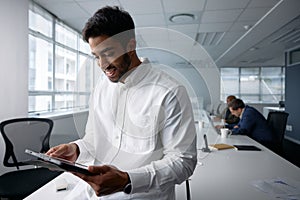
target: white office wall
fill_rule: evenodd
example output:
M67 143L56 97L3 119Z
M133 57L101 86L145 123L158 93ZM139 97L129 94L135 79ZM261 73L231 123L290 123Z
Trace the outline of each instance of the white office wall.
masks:
M28 0L0 0L0 22L1 26L0 39L0 92L0 121L14 117L22 117L27 116L27 88L28 66L28 4ZM5 151L3 139L0 136L0 175L5 170L2 164L3 156Z
M53 117L48 117L53 120L54 124L54 125L50 139L50 147L52 147L62 143L67 143L78 139L83 137L85 132L85 128L88 116L88 111L81 111L83 112L78 112L73 114L69 114L61 116Z
M0 39L0 106L0 121L12 118L21 117L28 117L28 44L28 12L29 0L0 0L0 22L1 26ZM50 140L51 146L64 142L68 142L83 135L88 114L88 112L82 112L75 115L72 114L61 117L53 117L54 125L52 134L53 136ZM5 151L5 146L2 136L0 136L0 175L7 171L13 170L3 166L3 158Z
M28 0L1 0L0 13L1 34L0 41L0 67L1 71L0 76L0 92L1 96L0 101L0 120L12 117L27 115L27 90L28 68Z

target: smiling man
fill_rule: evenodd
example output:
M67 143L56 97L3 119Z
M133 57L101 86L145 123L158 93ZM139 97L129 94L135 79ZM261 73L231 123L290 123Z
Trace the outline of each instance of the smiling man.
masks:
M131 51L127 52L128 48L134 48L136 44L135 45L135 40L130 40L127 48L122 46L120 42L116 38L109 36L103 36L101 37L95 37L97 38L91 37L87 38L87 41L90 45L93 54L97 60L99 65L110 81L115 82L119 82L119 79L128 72L136 67L141 64L141 62L136 55L135 51ZM119 35L125 34L124 32Z
M86 133L83 139L51 148L46 154L78 162L92 162L88 169L96 175L89 176L76 173L76 175L85 181L91 187L75 187L83 189L82 194L92 194L85 191L92 188L99 199L163 199L170 200L175 199L175 184L180 184L193 174L196 164L196 133L191 104L185 88L173 78L152 66L149 62L141 62L136 53L136 44L133 21L130 15L117 7L104 7L96 12L88 21L83 31L83 39L89 43L91 50L104 74L98 82L90 99L89 116L86 128Z

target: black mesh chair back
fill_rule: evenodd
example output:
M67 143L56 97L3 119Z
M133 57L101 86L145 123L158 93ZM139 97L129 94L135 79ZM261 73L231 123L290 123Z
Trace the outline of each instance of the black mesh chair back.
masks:
M33 150L37 152L46 152L49 148L49 142L50 134L52 130L53 126L53 121L49 119L39 118L19 118L5 121L0 124L0 130L5 142L6 148L5 156L3 162L4 166L11 167L17 167L19 170L19 166L27 165L26 161L34 158L33 157L25 153L25 149L29 149Z
M280 153L282 153L282 145L286 128L288 118L289 114L285 112L279 112L273 111L268 113L267 122L269 126L272 130L272 132L274 135L274 147L275 152Z
M35 158L25 153L25 149L30 149L39 152L46 152L49 148L49 141L51 132L53 128L53 121L49 119L39 118L18 118L4 121L0 123L0 130L6 146L3 163L7 167L16 167L17 170L6 173L0 176L0 198L13 199L22 199L30 194L60 174L60 172L56 172L43 168L33 166L29 167L28 165L31 165L31 161ZM27 165L26 169L21 169L21 166L24 166Z

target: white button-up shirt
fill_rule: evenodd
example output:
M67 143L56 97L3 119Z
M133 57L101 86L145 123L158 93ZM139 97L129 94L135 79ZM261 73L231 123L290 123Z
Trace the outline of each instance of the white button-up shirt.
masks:
M78 162L85 162L93 159L95 165L108 164L113 165L121 170L128 172L132 185L132 192L130 195L120 192L99 198L102 199L175 199L175 184L179 184L186 180L193 172L196 165L196 133L191 104L185 88L174 79L165 73L157 69L153 68L150 64L143 63L132 72L126 78L124 83L113 83L104 76L100 79L95 88L90 100L90 105L89 116L86 128L86 133L82 140L75 141L80 150Z

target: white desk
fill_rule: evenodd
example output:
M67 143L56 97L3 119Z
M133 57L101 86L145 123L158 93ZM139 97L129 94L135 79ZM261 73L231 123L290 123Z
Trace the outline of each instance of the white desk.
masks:
M65 172L54 179L29 196L23 200L63 200L70 192L75 186L78 181L82 181L79 178L70 173L66 172ZM56 184L55 184L58 179L63 179L67 180L68 184L69 184L67 190L56 192Z
M300 182L300 169L262 146L246 136L230 136L230 138L222 139L216 133L216 132L206 120L205 127L202 131L198 130L199 135L197 144L199 149L203 147L203 143L202 134L206 132L209 144L216 143L239 144L254 144L263 150L258 152L252 151L237 151L233 149L214 151L210 153L205 153L198 149L198 159L199 163L196 168L194 173L190 178L190 182L191 196L192 200L242 200L268 200L272 199L269 195L264 193L253 186L252 181L276 178L278 177L285 178L289 178ZM28 200L36 200L40 199L47 200L61 200L71 191L78 179L78 178L68 173L64 173L25 199ZM55 192L55 181L60 178L66 178L70 185L67 191ZM185 183L176 187L176 200L185 200L186 196Z
M281 178L286 178L297 181L300 181L300 169L296 166L277 155L247 136L237 135L223 139L210 127L202 129L201 133L206 133L210 144L219 143L224 143L233 145L244 144L249 144L254 145L262 149L262 151L237 151L234 149L230 149L217 151L213 151L210 153L205 153L200 150L203 146L202 137L200 132L198 139L198 164L193 174L190 178L191 200L197 200L201 199L206 200L250 200L266 200L275 199L268 194L264 193L252 185L253 181L266 180L280 177ZM178 200L186 199L185 183L176 187L176 196Z

